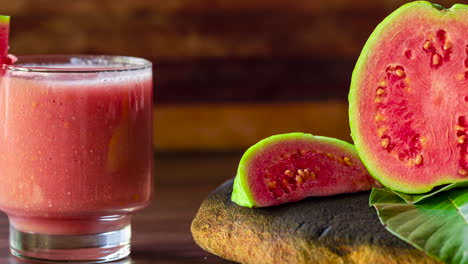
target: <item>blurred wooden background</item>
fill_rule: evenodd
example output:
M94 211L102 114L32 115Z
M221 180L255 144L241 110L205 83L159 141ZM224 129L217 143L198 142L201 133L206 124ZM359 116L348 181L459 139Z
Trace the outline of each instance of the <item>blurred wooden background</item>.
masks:
M112 54L137 56L147 58L154 62L155 76L155 147L159 149L221 149L244 148L264 137L277 133L300 131L341 138L350 141L347 114L347 96L351 73L361 49L372 30L386 15L407 1L395 0L298 0L294 1L274 0L172 0L168 1L156 0L0 0L0 13L12 15L11 36L11 53L19 55L63 53ZM443 1L438 3L448 7L457 1Z

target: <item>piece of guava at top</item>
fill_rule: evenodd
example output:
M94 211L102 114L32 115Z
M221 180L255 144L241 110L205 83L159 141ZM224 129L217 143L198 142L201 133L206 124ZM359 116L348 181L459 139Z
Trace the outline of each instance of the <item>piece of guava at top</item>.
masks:
M460 188L464 188L468 187L468 181L464 181L464 182L453 183L436 188L430 192L422 194L408 194L392 190L385 188L385 190L392 192L397 195L405 201L406 203L413 204L420 202L439 193L448 191L453 189Z
M466 115L466 57L468 5L456 4L446 9L425 1L417 1L403 5L382 21L372 33L365 45L353 72L349 97L349 111L351 134L358 153L371 174L386 186L405 193L422 194L415 199L425 196L433 187L468 180L468 164L464 158L466 151L466 134L467 128L457 126L458 123L465 125ZM438 57L445 53L443 60Z

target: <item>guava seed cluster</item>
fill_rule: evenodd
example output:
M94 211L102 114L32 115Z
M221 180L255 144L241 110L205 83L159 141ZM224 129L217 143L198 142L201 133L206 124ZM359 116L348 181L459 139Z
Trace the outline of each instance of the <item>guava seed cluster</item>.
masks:
M388 152L393 154L401 161L406 163L410 166L422 166L424 159L422 153L422 146L421 141L424 140L418 128L414 123L414 115L409 105L411 101L417 99L412 97L409 79L403 66L398 64L393 65L388 65L382 74L376 88L374 100L375 106L375 117L374 119L377 124L377 134L380 138L380 146ZM396 120L391 117L400 116L404 120ZM402 97L406 99L401 100Z
M459 148L459 152L460 156L459 163L460 168L458 172L458 174L463 175L463 176L468 175L468 141L467 137L468 121L467 121L465 116L459 116L457 122L458 120L457 126L456 124L457 142L457 147Z
M427 36L427 40L423 43L422 47L423 51L429 55L430 65L432 68L436 69L445 63L450 61L452 50L452 43L450 39L448 39L447 32L441 29L436 32L430 32Z
M346 156L337 156L331 153L325 153L319 150L302 150L297 151L296 153L290 153L282 155L278 158L278 160L265 169L264 178L269 191L277 199L290 194L299 189L309 188L307 186L314 183L323 176L322 170L332 166L352 167L353 165L350 158Z

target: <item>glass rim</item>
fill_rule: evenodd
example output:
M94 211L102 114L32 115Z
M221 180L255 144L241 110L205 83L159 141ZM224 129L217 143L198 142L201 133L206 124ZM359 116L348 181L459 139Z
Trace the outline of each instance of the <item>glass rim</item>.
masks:
M152 64L149 60L142 58L129 56L107 55L90 55L72 54L70 55L34 55L18 56L14 64L4 64L2 68L12 71L16 71L38 73L90 73L113 72L117 72L134 71L148 69L152 68ZM76 68L72 65L69 67L53 67L53 65L72 63L72 59L75 59L82 64L76 64Z

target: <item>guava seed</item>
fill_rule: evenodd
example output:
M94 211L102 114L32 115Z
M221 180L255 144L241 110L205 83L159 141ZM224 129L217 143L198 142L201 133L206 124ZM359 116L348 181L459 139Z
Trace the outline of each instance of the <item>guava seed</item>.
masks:
M379 127L377 131L378 136L381 137L382 137L387 130L387 128L383 127Z
M381 141L381 146L385 149L389 146L390 140L389 138L383 138Z
M384 116L380 113L377 113L375 117L375 121L380 122L378 121L383 121L384 120Z
M423 160L423 159L422 155L417 155L415 159L414 158L414 163L418 165L421 164L422 164Z
M303 182L303 180L301 176L297 175L295 178L297 183L300 184L304 183Z
M271 190L275 188L276 188L277 184L275 181L269 181L268 184L268 188Z
M311 172L308 174L311 179L314 180L316 179L316 174L313 172Z
M430 49L432 46L432 41L428 40L423 44L423 49L426 51L430 51Z
M436 54L435 53L432 57L432 61L431 61L433 66L438 66L440 63L440 55Z
M351 166L352 164L352 163L348 157L344 157L343 159L344 163L348 166Z
M449 41L448 41L444 44L443 49L444 50L448 50L452 47L452 43Z
M395 74L399 77L405 77L405 72L401 69L397 69L395 72Z

